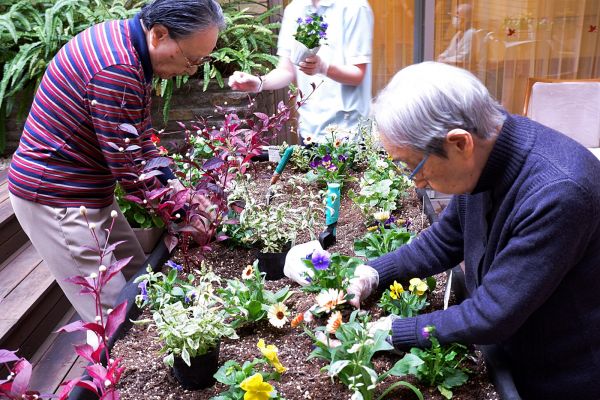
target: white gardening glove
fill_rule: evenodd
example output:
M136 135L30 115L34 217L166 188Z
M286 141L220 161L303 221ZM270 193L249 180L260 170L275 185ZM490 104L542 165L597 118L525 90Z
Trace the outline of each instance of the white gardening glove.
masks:
M390 314L390 316L383 317L375 321L368 323L368 330L370 335L374 335L376 331L381 330L387 332L389 336L392 326L392 322L394 318Z
M367 265L363 264L356 267L353 278L351 279L347 290L348 294L354 294L354 297L348 302L353 306L360 309L360 302L366 298L377 289L379 282L378 272L373 268Z
M260 77L256 76L246 73L240 71L236 71L229 77L228 82L229 86L234 90L256 93L262 91L262 83Z
M327 71L329 67L329 63L318 55L313 55L308 57L302 62L300 62L299 67L300 71L308 75L313 75L320 74L325 76L327 75Z
M318 240L317 240L293 246L289 251L286 256L284 267L284 274L290 279L303 286L308 285L309 282L306 279L306 275L312 275L312 271L304 264L303 260L306 259L307 255L312 254L316 250L323 250Z

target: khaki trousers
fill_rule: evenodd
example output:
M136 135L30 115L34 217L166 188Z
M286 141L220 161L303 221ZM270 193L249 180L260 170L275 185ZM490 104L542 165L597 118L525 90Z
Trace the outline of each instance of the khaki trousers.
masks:
M95 232L101 247L104 248L108 234L106 230L112 222L111 211L114 210L118 213L108 242L126 241L101 260L97 251L91 251L98 246L84 218L80 213L79 208L65 208L48 206L25 200L10 194L10 200L16 217L35 248L44 261L69 300L84 321L93 321L98 313L93 296L88 294L79 295L80 287L64 280L77 275L88 276L94 272L98 273L99 265L109 266L117 260L133 256L128 265L106 285L101 293L101 300L103 312L116 306L115 302L126 281L136 273L145 261L145 255L126 219L121 212L115 200L110 207L99 209L87 209L88 222L96 224Z

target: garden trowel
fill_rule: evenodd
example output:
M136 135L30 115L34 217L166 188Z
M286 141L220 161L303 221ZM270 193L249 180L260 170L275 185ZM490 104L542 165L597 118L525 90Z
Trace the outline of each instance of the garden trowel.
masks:
M326 230L319 235L319 241L323 249L326 249L336 243L336 228L339 216L340 204L340 192L341 188L339 183L328 183L326 199Z
M269 186L266 195L266 204L269 205L273 195L272 188L275 183L277 183L282 173L294 150L295 146L293 145L287 148L284 152L271 178Z

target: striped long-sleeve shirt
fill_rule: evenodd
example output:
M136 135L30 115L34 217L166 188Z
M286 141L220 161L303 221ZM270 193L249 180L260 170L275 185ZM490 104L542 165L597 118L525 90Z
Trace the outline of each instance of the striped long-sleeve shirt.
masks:
M115 182L119 180L128 192L134 192L137 187L131 166L132 157L137 162L157 157L158 153L151 139L151 91L152 69L144 32L138 16L130 20L110 21L96 25L79 34L66 44L51 61L36 93L18 148L13 157L9 172L9 190L14 195L27 200L51 206L76 207L83 205L92 208L106 207L112 204ZM140 135L125 132L118 127L125 123L132 125ZM136 145L140 148L133 152L123 152L118 149ZM152 188L160 184L155 178L145 182Z

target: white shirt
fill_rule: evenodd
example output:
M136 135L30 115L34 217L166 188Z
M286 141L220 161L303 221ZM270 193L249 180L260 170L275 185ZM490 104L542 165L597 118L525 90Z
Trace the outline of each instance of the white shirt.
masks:
M311 83L320 85L311 97L299 110L299 132L302 139L310 135L318 142L324 141L326 126L333 125L346 129L355 127L361 118L368 118L370 109L372 77L371 76L371 65L373 30L373 14L367 0L321 0L318 7L314 7L311 0L293 0L285 9L279 36L277 54L281 57L290 57L295 40L293 36L297 28L297 19L316 13L323 16L323 22L329 24L326 33L327 41L319 50L318 55L330 64L343 65L367 64L366 73L360 85L356 86L342 84L319 74L312 76L306 75L296 67L297 83L299 88L305 96L312 92Z
M472 51L473 39L476 29L470 28L464 32L458 31L450 41L448 48L438 56L438 61L441 62L453 64L468 62Z

